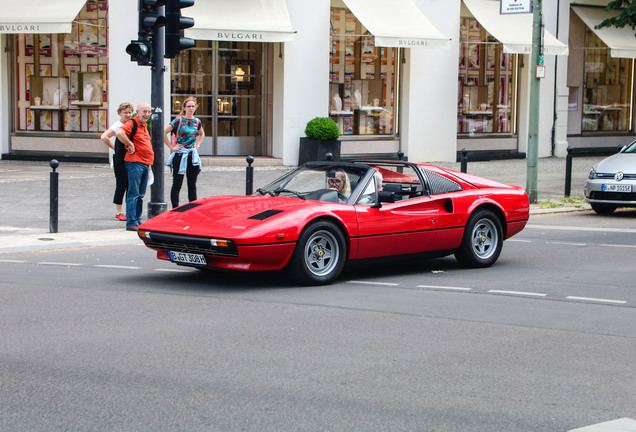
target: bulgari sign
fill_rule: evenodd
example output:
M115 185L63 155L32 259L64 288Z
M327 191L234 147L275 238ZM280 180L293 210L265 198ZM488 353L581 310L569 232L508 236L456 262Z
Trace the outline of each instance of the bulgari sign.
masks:
M39 33L42 27L38 24L0 24L0 33Z
M242 41L258 41L262 42L265 41L263 33L245 32L231 32L219 31L217 34L217 40Z

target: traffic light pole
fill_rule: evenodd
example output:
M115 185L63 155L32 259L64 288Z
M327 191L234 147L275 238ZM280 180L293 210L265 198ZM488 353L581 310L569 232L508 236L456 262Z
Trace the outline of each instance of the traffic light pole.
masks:
M151 92L151 104L153 111L151 123L151 141L155 156L154 162L152 168L154 177L154 181L151 187L151 198L148 204L148 219L167 211L167 205L164 199L164 144L163 140L164 106L164 76L165 72L164 59L164 29L161 27L156 30L152 40ZM159 9L161 14L163 14L163 7Z

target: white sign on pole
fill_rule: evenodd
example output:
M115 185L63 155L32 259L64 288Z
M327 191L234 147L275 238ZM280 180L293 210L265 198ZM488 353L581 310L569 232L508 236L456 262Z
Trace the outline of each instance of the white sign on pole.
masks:
M525 13L532 13L532 0L500 0L500 14Z

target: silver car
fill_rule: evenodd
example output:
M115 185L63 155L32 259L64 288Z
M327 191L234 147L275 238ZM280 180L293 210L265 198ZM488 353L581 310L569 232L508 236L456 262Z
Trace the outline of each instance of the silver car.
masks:
M636 140L621 149L619 153L606 158L594 166L589 172L584 191L586 201L591 204L592 209L599 214L611 214L619 207L636 207Z

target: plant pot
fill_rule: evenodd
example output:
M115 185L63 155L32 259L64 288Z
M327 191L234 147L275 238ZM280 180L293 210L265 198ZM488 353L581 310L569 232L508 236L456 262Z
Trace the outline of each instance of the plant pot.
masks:
M301 137L300 140L298 166L310 161L325 161L326 159L325 155L330 152L333 156L332 161L340 161L341 141L339 140L318 140L305 137Z

